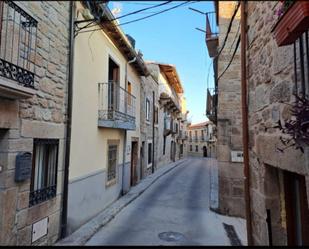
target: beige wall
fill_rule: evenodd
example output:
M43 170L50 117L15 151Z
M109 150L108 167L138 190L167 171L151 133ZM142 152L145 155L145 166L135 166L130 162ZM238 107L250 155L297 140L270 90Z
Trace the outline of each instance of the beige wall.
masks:
M123 143L124 131L118 129L98 128L98 82L104 83L108 81L108 62L109 56L120 66L120 86L125 88L125 68L126 60L102 30L95 32L91 32L78 34L75 40L73 97L72 133L70 164L70 180L99 170L105 170L107 161L106 154L107 139L120 139L118 161L119 165L123 160ZM129 64L128 69L128 79L132 85L132 93L136 98L136 106L139 106L140 90L140 82L138 77ZM140 115L138 110L136 110L136 124L137 130L128 132L128 145L131 136L139 136L139 129ZM78 1L77 8L81 8L81 5ZM131 160L127 154L126 161Z

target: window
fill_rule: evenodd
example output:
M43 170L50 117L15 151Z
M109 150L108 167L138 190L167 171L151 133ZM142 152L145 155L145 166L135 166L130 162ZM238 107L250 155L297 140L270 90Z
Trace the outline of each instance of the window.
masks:
M190 145L190 151L193 151L192 145Z
M196 152L198 152L198 145L196 145Z
M164 136L163 139L163 155L165 155L166 141L166 136Z
M190 139L192 139L192 131L189 132Z
M108 145L108 161L107 178L107 182L110 182L116 179L116 175L117 159L117 145L112 144L114 145Z
M154 123L157 124L158 124L158 107L155 107L155 112Z
M34 139L33 154L32 166L31 183L30 190L29 207L45 201L52 198L56 196L57 184L57 167L58 147L59 141L56 139Z
M180 154L183 155L183 144L180 144Z
M177 134L178 132L178 123L175 123L176 131Z
M152 143L148 143L148 165L152 163Z
M149 99L146 98L146 120L149 121L150 119L150 103Z

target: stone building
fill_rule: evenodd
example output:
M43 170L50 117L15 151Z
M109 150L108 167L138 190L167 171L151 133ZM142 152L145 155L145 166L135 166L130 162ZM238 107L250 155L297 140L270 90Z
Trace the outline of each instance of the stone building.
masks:
M242 126L241 103L240 87L241 83L240 78L240 47L237 48L239 31L240 13L240 8L236 9L238 5L236 1L219 1L215 3L215 13L207 13L207 27L206 42L209 54L213 59L213 64L215 80L215 86L208 88L206 113L208 118L213 121L217 128L217 154L219 182L219 205L218 212L230 215L245 217L244 187L243 174L242 152L243 148L242 141ZM233 62L227 69L227 67L233 55L235 50ZM233 21L231 21L234 13L236 13ZM229 34L228 39L225 39L227 34ZM230 23L232 24L228 31Z
M184 91L182 86L175 66L167 64L152 62L147 63L149 69L152 73L153 79L158 83L158 114L156 114L158 122L157 134L158 134L157 152L156 161L157 159L156 169L171 162L175 162L184 156L185 146L186 142L185 129L186 125L185 124L187 117L187 111L185 108L185 100L183 95ZM181 126L183 130L181 131Z
M196 124L192 124L188 126L187 130L188 134L188 141L187 152L189 156L200 157L208 157L215 158L216 156L216 142L215 133L214 135L215 128L211 121L207 121L205 122Z
M1 1L0 6L1 37L0 44L0 167L0 245L34 245L51 244L59 238L63 182L66 109L68 78L69 18L69 2L35 1Z
M148 175L154 172L157 163L159 135L158 121L159 107L159 96L158 94L159 84L156 78L155 72L152 71L150 63L146 65L149 71L149 75L146 77L142 77L141 94L140 108L141 114L141 146L140 150L141 168L140 178L143 178Z
M250 186L250 197L253 245L309 245L309 211L308 207L309 185L309 154L308 145L303 145L304 153L292 145L293 141L284 145L280 140L291 138L276 127L280 119L283 127L291 120L296 120L296 116L292 115L293 106L295 101L295 95L309 97L309 77L308 73L309 63L308 32L295 32L291 27L289 35L295 38L285 45L278 46L275 34L275 27L279 20L276 14L280 6L280 2L250 2L246 5L248 30L246 34L247 44L246 51L249 120ZM292 5L288 11L296 11L294 16L286 17L293 21L302 18L303 9L300 1ZM284 24L288 28L289 23ZM307 127L307 137L309 132Z
M142 58L135 50L132 38L125 35L116 22L111 21L114 17L106 4L102 4L94 2L75 2L75 16L78 21L91 19L88 9L95 16L100 12L100 20L92 27L83 29L75 35L74 48L74 66L72 124L68 195L68 220L67 231L71 233L88 221L130 189L130 187L137 183L141 171L140 166L139 149L141 145L140 128L140 116L141 76L146 76L147 70ZM84 32L94 29L102 29L95 32ZM78 26L87 25L86 21Z

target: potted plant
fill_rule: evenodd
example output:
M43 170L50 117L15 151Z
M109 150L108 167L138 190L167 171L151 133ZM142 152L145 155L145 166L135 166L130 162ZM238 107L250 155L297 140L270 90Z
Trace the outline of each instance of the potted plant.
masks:
M282 46L291 44L304 32L309 29L309 1L297 1L288 0L284 1L281 1L281 6L278 11L279 19L274 27L272 31L273 32L278 45L278 46Z

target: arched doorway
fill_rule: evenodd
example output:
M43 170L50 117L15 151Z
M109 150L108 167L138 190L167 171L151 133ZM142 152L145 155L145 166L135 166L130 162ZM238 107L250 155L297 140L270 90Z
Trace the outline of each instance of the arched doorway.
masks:
M207 157L207 150L206 146L203 146L203 157Z

